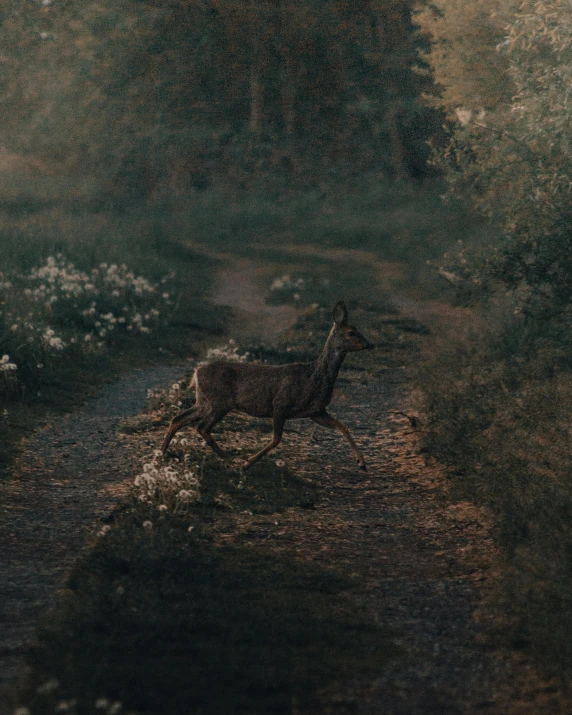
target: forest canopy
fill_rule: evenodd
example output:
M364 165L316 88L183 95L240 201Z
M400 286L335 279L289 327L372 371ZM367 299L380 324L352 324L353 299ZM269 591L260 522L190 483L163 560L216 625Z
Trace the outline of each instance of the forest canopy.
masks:
M268 170L293 176L312 171L381 169L400 176L423 174L427 152L426 139L439 128L442 115L419 98L432 92L432 77L422 54L429 46L414 21L412 0L367 1L317 0L102 0L95 2L44 0L39 3L10 0L0 12L4 48L0 72L0 100L6 110L0 142L11 151L36 153L120 184L136 198L147 199L159 182L200 189L221 173L240 183Z

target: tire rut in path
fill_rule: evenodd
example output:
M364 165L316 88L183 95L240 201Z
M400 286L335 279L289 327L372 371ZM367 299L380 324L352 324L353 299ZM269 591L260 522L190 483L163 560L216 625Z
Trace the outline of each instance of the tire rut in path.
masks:
M439 474L430 472L417 452L416 443L406 419L388 414L403 407L400 396L403 376L385 373L383 378L362 385L363 373L346 370L347 381L339 391L331 412L348 424L356 436L369 468L365 476L354 466L348 447L338 435L309 428L304 438L297 434L288 439L284 451L296 466L303 464L326 498L311 521L291 526L290 541L299 556L348 573L356 573L362 581L362 591L353 595L358 608L383 629L393 634L397 651L377 678L368 682L348 682L326 689L323 713L367 713L371 715L416 715L473 713L490 702L491 691L503 665L476 645L478 627L472 616L481 599L488 556L492 549L486 523L471 505L448 505L439 503ZM316 436L323 444L312 443Z
M98 521L128 489L136 456L117 436L117 427L121 419L138 414L144 406L147 390L163 386L181 377L185 366L178 365L134 370L119 380L106 386L99 395L71 414L56 418L29 438L8 479L0 484L0 540L2 555L0 562L0 715L11 712L5 709L8 689L25 676L24 657L32 643L38 622L53 605L66 575L81 551L88 543Z
M234 319L231 328L232 335L243 343L263 341L266 346L274 346L279 338L295 321L299 311L289 305L271 306L266 303L256 283L266 272L263 267L248 259L235 259L229 262L229 257L222 255L228 263L219 270L214 294L212 299L215 304L232 307Z

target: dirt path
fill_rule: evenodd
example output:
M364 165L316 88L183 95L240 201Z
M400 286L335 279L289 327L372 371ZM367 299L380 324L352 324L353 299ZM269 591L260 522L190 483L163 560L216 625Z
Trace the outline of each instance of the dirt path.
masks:
M214 304L232 307L235 318L231 327L232 336L245 344L257 341L271 347L275 345L279 336L287 330L295 320L297 315L296 309L290 306L270 306L266 304L256 281L266 272L265 267L251 260L232 258L223 254L216 255L226 259L227 265L218 272L213 298Z
M290 424L275 458L285 459L300 476L315 482L323 496L316 510L292 509L276 518L231 514L217 526L216 538L222 543L234 542L339 569L357 576L362 590L352 594L357 608L390 633L398 650L380 676L366 682L336 682L320 694L320 714L410 715L491 713L495 715L560 712L551 691L541 692L528 663L515 670L514 659L479 647L479 625L473 616L492 581L490 569L493 551L486 514L467 504L447 504L441 499L442 474L426 466L417 451L415 436L404 417L391 413L403 409L405 371L385 368L371 374L345 367L331 411L350 425L370 467L366 476L357 470L340 436L302 423ZM0 542L10 545L0 565L0 671L5 684L21 672L21 654L33 639L35 624L52 603L65 574L96 527L99 514L111 508L127 487L135 457L116 436L117 421L140 410L147 388L170 382L181 373L180 367L138 372L107 388L97 400L33 436L21 461L19 478L1 488ZM297 311L266 307L256 285L264 264L245 259L220 271L216 301L236 310L236 338L268 344L293 323ZM249 451L268 436L237 431L236 438ZM232 425L220 428L222 444L231 440ZM152 433L146 436L149 446L156 439Z
M0 484L0 543L3 549L0 564L0 713L11 712L2 706L7 686L24 676L23 657L34 638L34 632L39 620L52 606L66 574L102 519L128 488L135 457L117 436L117 426L121 419L137 414L143 407L148 389L159 387L180 377L184 371L184 366L164 366L150 369L135 370L104 389L98 398L91 400L72 414L57 419L31 436L13 470L13 477Z
M365 585L355 606L370 614L372 621L393 632L400 653L377 681L365 683L339 683L321 695L322 713L406 714L492 712L492 686L503 664L475 646L479 628L471 616L479 605L493 548L482 513L468 504L445 506L439 503L439 475L428 470L416 451L415 439L405 418L389 413L403 409L404 372L382 370L372 376L344 367L331 411L351 427L366 457L368 472L366 477L356 469L346 444L339 436L304 422L287 423L284 441L273 457L284 459L302 477L314 482L325 497L316 512L294 510L272 526L267 517L247 519L221 527L220 542L233 542L271 550L358 575ZM256 306L261 299L251 300L257 268L253 261L224 273L223 288L217 300L240 310L244 336L265 341L265 325L256 313L243 312L246 305ZM233 435L245 452L256 451L268 437L254 438L238 432ZM374 257L364 252L327 252L328 258L373 262ZM224 425L220 429L222 442L233 440ZM386 282L388 266L379 264L379 276Z

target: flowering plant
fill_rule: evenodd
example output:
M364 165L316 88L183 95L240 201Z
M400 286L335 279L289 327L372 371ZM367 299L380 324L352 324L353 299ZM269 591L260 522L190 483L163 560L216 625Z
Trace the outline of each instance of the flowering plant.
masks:
M62 255L47 257L45 262L26 273L0 273L0 348L7 353L0 367L0 392L5 392L9 375L11 390L17 382L37 383L43 370L66 358L78 357L90 353L103 351L121 335L147 335L156 329L172 302L171 293L166 286L173 276L168 276L154 283L128 269L126 265L102 264L88 271L82 271Z

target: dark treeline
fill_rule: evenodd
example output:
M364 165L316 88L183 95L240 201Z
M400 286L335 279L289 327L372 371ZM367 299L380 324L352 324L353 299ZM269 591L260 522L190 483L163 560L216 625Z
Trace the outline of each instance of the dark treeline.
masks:
M419 54L427 43L415 24L411 0L105 0L96 3L65 0L36 3L11 0L0 13L5 49L0 72L0 99L8 112L0 140L9 150L32 154L89 172L106 186L121 187L127 199L148 201L161 185L173 192L205 188L216 178L223 177L240 186L268 172L291 180L374 169L401 177L423 175L427 149L425 142L441 123L439 115L419 98L433 90L431 75Z

